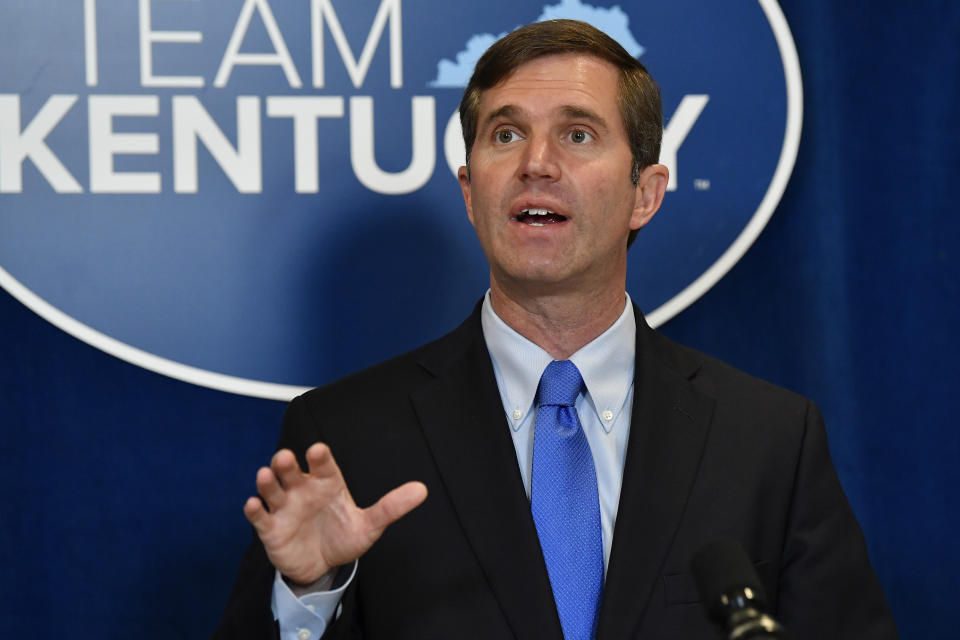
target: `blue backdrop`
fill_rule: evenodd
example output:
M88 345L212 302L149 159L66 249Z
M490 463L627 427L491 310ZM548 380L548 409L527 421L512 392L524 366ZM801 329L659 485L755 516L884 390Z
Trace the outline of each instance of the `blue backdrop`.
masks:
M950 409L958 385L956 327L960 325L960 222L954 214L960 192L960 62L960 7L949 2L869 3L788 0L781 3L796 41L804 78L804 131L794 175L774 216L749 252L712 290L662 328L667 335L815 399L823 408L836 466L867 536L872 558L905 638L951 637L956 634L947 614L958 591L957 490L960 486L960 441ZM0 538L3 596L0 600L0 637L26 637L52 629L78 637L196 638L206 636L216 624L250 533L240 508L253 488L253 472L271 455L284 405L196 387L129 365L64 334L0 291L0 497L4 506ZM444 286L457 287L456 274L445 274Z

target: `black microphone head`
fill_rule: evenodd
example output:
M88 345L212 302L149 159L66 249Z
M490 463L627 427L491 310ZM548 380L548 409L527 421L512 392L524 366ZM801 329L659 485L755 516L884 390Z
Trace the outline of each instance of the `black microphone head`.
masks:
M765 599L765 593L751 561L741 544L733 540L720 539L706 544L695 555L691 562L691 567L701 598L708 601L713 601L725 593L739 588L748 587Z
M692 557L691 568L698 591L711 619L716 622L725 626L732 604L729 599L736 597L747 600L750 606L760 611L765 609L766 594L751 561L746 552L738 542L731 540L716 540L705 545Z

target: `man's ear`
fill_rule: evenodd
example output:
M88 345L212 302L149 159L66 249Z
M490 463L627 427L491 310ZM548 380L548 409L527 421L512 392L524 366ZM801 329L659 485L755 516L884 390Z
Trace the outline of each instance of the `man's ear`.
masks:
M636 188L636 196L635 205L631 219L630 226L631 230L638 230L649 222L660 207L663 200L669 179L669 171L666 166L659 164L653 164L643 169L640 173Z
M473 225L474 221L472 207L472 201L471 188L469 176L469 169L465 166L460 166L457 174L469 220Z

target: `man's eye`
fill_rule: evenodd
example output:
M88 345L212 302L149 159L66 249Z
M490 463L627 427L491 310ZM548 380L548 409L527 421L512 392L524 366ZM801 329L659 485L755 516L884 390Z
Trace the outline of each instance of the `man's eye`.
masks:
M585 130L580 129L576 129L570 132L569 137L571 141L578 144L582 144L593 140L593 136Z
M516 138L516 134L512 130L498 130L495 135L497 142L505 144L514 141Z

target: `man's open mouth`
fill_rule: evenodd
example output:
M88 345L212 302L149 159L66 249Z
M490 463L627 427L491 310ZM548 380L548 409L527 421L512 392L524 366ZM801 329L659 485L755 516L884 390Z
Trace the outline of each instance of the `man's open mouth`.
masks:
M568 219L564 216L556 213L547 209L537 208L530 208L526 209L522 209L515 218L516 221L532 226L543 226L563 222Z

